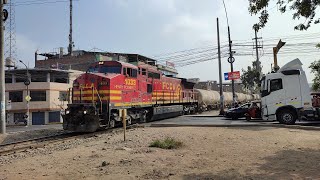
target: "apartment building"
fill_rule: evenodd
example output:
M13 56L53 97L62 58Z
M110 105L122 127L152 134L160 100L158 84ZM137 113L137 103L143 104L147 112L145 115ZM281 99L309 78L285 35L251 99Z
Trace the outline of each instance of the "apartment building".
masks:
M28 113L28 102L29 102L29 125L42 125L52 123L58 123L63 121L60 114L63 109L67 107L69 95L68 91L72 86L73 80L81 74L81 71L70 71L51 69L15 69L13 70L7 70L5 74L6 103L7 123L9 125L13 125L22 120L24 115ZM30 84L26 87L25 82L28 78L29 73L29 80ZM27 97L28 95L31 99L27 102Z

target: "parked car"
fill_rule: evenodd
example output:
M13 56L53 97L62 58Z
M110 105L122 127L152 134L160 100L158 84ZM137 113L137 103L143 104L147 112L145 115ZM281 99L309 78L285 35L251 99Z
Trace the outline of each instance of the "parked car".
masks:
M27 125L27 121L28 115L25 115L21 118L23 119L18 119L14 121L15 125L22 125L26 126Z
M19 119L14 121L15 125L22 125L26 126L27 124L27 120L25 119Z
M248 113L248 110L251 105L251 103L246 103L238 107L229 109L226 111L225 116L227 118L231 118L235 120L236 119L240 118L245 117L245 114Z

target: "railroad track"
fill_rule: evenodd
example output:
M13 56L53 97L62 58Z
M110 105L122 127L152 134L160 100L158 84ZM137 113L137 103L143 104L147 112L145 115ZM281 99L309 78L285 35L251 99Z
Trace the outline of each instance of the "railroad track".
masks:
M121 126L116 128L103 130L91 133L80 133L68 132L55 135L36 138L26 140L3 144L0 145L0 156L13 154L18 152L22 152L31 149L44 148L46 145L51 144L58 143L63 141L81 138L89 138L102 134L114 132L114 131L119 132L123 130ZM139 126L134 124L126 127L129 129L136 127L140 127Z

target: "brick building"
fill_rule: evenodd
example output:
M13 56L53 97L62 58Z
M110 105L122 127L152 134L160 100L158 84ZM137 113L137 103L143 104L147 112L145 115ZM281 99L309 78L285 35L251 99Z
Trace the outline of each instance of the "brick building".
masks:
M63 50L59 53L41 53L35 55L35 68L43 68L48 69L52 68L63 69L65 70L70 69L82 71L86 71L91 64L95 62L102 61L119 61L126 62L134 64L139 61L147 63L147 64L156 65L156 61L150 58L141 55L135 54L114 53L106 52L87 51L82 50L74 51L72 56L63 54ZM45 59L39 60L37 56L43 57Z

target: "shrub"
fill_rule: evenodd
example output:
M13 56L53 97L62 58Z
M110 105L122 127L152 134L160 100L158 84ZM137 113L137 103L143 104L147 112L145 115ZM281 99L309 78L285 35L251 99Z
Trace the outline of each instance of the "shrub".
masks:
M168 137L163 140L161 140L157 139L150 143L149 147L155 147L165 149L176 149L182 146L183 144L182 142L174 139L175 138Z

